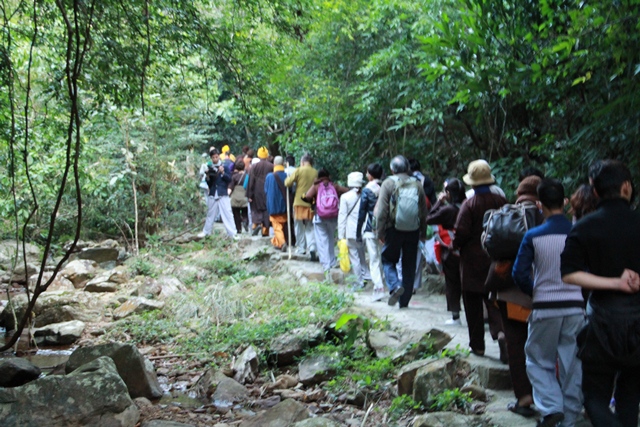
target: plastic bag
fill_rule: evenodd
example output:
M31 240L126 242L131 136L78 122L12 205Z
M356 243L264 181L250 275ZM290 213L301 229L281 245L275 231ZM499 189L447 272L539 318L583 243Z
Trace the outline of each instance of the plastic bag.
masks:
M345 273L350 272L351 268L348 250L347 241L346 239L342 239L338 241L339 257L338 255L341 270Z

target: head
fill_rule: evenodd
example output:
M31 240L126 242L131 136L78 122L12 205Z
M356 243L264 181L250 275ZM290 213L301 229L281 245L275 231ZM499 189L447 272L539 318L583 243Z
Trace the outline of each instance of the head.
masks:
M306 154L302 156L301 161L301 165L306 165L313 166L313 159L311 155L310 154Z
M225 154L229 153L230 151L230 147L228 145L224 145L221 150L222 153Z
M269 156L269 152L267 148L263 146L259 148L257 154L259 159L267 159Z
M517 198L516 203L522 203L527 201L536 203L535 202L539 200L537 190L538 185L541 183L542 179L535 175L531 175L526 177L522 180L518 186L516 193L517 193Z
M290 155L287 155L286 158L286 165L290 167L295 166L295 160L294 156Z
M544 173L540 170L534 167L526 167L520 172L519 179L520 182L524 180L526 178L530 176L536 176L542 179L544 178Z
M276 166L281 166L284 164L284 160L282 156L276 156L273 161L275 167Z
M211 160L214 164L219 162L220 155L219 151L215 148L211 148L209 151L209 155Z
M390 165L391 172L395 175L396 174L405 173L409 173L410 169L408 160L402 155L397 155L391 160Z
M455 178L450 178L445 181L445 191L448 196L449 202L453 204L459 204L463 202L466 198L465 190L464 185L459 179Z
M245 164L243 160L237 160L234 164L234 170L237 171L244 171L245 167Z
M353 188L360 188L362 187L363 179L363 174L360 172L353 172L349 174L348 175L347 179L348 183L348 187Z
M549 211L562 211L565 203L565 197L564 188L561 182L556 179L543 179L537 187L538 198L542 206Z
M413 158L412 158L408 160L409 164L409 169L410 167L411 172L417 172L421 171L421 167L420 163L417 159Z
M592 186L588 184L581 184L578 188L572 195L570 199L570 213L574 216L577 221L585 215L596 210L598 201Z
M615 160L606 160L598 162L596 166L590 169L590 179L592 174L593 186L598 197L602 199L611 199L621 197L630 202L632 201L635 195L635 190L633 185L630 171L622 162Z
M376 179L381 179L383 172L383 170L381 165L377 163L372 163L367 166L367 175L371 180Z
M244 145L242 148L242 153L246 155L247 153L250 149L251 148L247 145Z
M330 178L330 174L328 170L324 168L321 168L318 172L318 179L325 178Z
M466 176L464 174L463 180L467 185L476 186L493 184L495 181L495 177L491 173L491 168L489 164L486 160L480 159L469 163Z
M248 159L253 159L255 156L255 151L253 149L249 149L245 154L245 157L250 158Z

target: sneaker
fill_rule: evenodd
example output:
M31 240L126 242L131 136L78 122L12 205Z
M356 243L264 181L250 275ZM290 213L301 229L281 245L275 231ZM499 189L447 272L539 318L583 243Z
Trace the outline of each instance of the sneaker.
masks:
M386 293L385 293L384 289L374 289L372 299L373 302L378 302L384 299Z
M451 326L456 325L461 325L461 321L460 318L454 319L453 318L448 320L443 324Z
M316 262L318 261L318 257L316 253L316 251L310 251L310 261L312 262Z
M203 232L201 232L196 236L201 239L206 237L207 235Z
M351 288L351 292L358 292L362 291L365 287L364 283L362 284L357 284L352 286Z
M538 427L555 427L559 425L564 419L564 414L562 413L553 413L543 417L536 425Z
M256 226L252 229L251 234L252 236L256 236L260 233L261 229L260 227Z
M243 222L242 225L243 229L244 227L245 232L249 232L249 226L248 222Z
M388 301L388 305L390 306L394 306L398 301L400 297L401 296L402 296L404 292L404 288L400 286L393 291L391 293Z

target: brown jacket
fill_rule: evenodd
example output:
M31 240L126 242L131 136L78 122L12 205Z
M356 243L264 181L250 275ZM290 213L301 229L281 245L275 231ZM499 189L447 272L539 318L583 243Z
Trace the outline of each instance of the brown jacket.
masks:
M249 182L247 190L247 198L252 199L251 206L251 210L255 209L257 211L264 211L267 209L266 202L266 194L264 190L266 176L273 171L273 164L264 159L251 167L249 178Z
M456 231L452 246L460 250L461 278L463 291L478 293L484 293L484 286L491 263L489 256L482 248L481 243L482 226L484 213L490 209L498 209L508 202L504 197L491 193L474 194L474 196L464 201L460 209L455 226Z

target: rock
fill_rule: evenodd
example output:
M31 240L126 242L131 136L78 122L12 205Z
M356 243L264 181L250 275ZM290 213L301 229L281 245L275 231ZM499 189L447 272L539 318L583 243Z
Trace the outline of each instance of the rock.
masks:
M307 358L300 363L299 368L299 380L303 385L308 386L316 384L331 379L335 374L335 369L334 365L339 362L338 356L334 357L323 355L318 356L314 356Z
M75 290L73 283L61 274L57 274L55 278L49 285L46 290L47 292L62 291L71 291ZM35 274L29 277L29 288L32 292L35 288L36 284L39 274ZM53 272L44 272L42 278L41 285L43 285L53 276Z
M92 248L87 248L83 250L76 254L76 259L80 259L89 260L93 261L100 265L100 264L111 263L109 262L115 263L117 260L119 252L116 248L97 247Z
M26 265L26 271L24 263L18 263L10 279L11 282L23 283L27 283L27 278L39 272L40 270L38 265L29 261Z
M149 420L151 421L146 421L141 424L141 427L195 427L194 425L171 421L161 420Z
M114 310L113 314L115 321L126 317L134 313L140 313L144 312L163 308L165 304L163 301L158 301L149 299L142 297L135 297L126 301L120 306Z
M37 345L65 345L72 344L80 338L85 328L85 323L78 320L72 320L72 321L50 324L40 328L33 329L33 333L34 339Z
M183 283L178 279L174 277L170 276L162 276L156 281L160 288L160 293L157 295L158 299L163 300L168 298L178 293L186 291L186 289Z
M127 344L112 343L89 347L85 347L79 348L72 353L66 364L66 373L73 372L81 366L96 359L106 356L113 360L117 369L118 373L126 385L130 395L132 398L143 397L150 399L156 399L162 396L163 393L158 381L153 364L141 354L133 344Z
M324 330L316 326L311 325L304 328L295 329L288 333L277 337L271 341L269 348L270 352L269 360L279 366L287 366L293 364L297 358L301 357L305 349L314 347L321 343L324 339L325 335Z
M415 331L382 331L372 330L369 335L368 344L375 352L378 358L390 357L394 361L402 360L410 362L425 355L434 354L443 348L451 339L450 335L435 329L433 329L426 333L422 333Z
M234 379L240 383L244 384L249 383L253 383L257 377L259 364L258 356L255 350L252 346L249 346L238 358L233 365L233 368L236 372Z
M339 427L342 425L330 419L324 418L319 417L317 418L310 418L293 424L292 427Z
M455 362L448 358L439 359L420 368L416 374L413 386L413 399L417 402L421 403L428 408L433 402L433 397L443 391L454 387L453 376L452 374L455 368Z
M139 283L136 289L132 294L133 295L151 299L158 297L162 293L162 288L160 284L154 279L150 277L138 277L135 279L135 283Z
M444 275L440 274L423 274L422 288L427 295L438 294L445 294L445 282Z
M439 353L452 339L451 335L445 332L438 329L431 329L426 333L424 337L428 338L431 343L431 350L436 353Z
M5 360L0 363L0 387L14 387L21 386L29 382L37 379L41 374L41 370L26 359L14 357L16 358L3 359Z
M89 292L99 292L97 293L106 292L116 292L118 288L117 284L109 281L109 274L103 274L94 278L87 282L84 288L84 291Z
M470 397L475 400L486 402L488 399L487 391L482 387L478 385L474 384L468 384L460 388L461 393L469 393Z
M259 286L263 284L267 279L265 276L261 275L244 280L242 283L243 286Z
M153 403L148 399L144 397L140 397L133 399L134 402L139 409L152 407Z
M24 262L23 253L23 242L17 242L14 240L6 240L1 242L0 243L0 267L6 270L10 270L15 260L16 263L16 267ZM37 265L40 264L42 257L42 251L36 245L28 243L24 243L24 249L26 253L26 259L28 263L32 263Z
M410 363L406 365L401 368L397 375L397 381L398 395L413 395L413 386L416 374L419 369L433 362L438 359L422 359Z
M255 417L246 420L241 423L239 427L290 427L295 423L309 418L309 414L305 406L291 399L287 399L265 412Z
M211 400L213 404L219 407L230 407L234 403L243 401L247 398L248 392L246 388L234 380L228 377L218 370L212 368L207 371L198 381L194 387L197 396L201 398L206 398Z
M118 266L105 273L109 276L108 281L114 283L121 284L126 283L129 279L129 274L125 266Z
M263 409L267 409L271 408L275 406L282 401L281 397L277 395L274 395L269 397L265 399L259 399L254 401L252 405L253 407L257 407Z
M53 376L45 377L16 388L0 389L0 425L5 427L40 426L57 427L103 426L116 427L133 427L137 424L140 414L127 392L126 386L118 374L112 359L103 357L81 367L67 376Z
M96 243L89 241L86 242L80 239L76 242L75 248L74 246L73 252L79 252L84 249L92 246ZM65 243L63 247L64 251L70 251L73 243L73 241L71 240Z
M83 288L86 283L96 275L97 268L97 264L90 260L74 260L69 262L61 272L61 274L71 281L76 288Z
M477 384L487 389L498 390L508 390L512 389L511 379L508 366L487 357L478 357L474 355L470 355L467 360L470 365L472 375L475 379Z
M437 412L416 417L414 420L413 427L488 427L490 424L486 419L480 416L469 415L465 415L453 412Z

